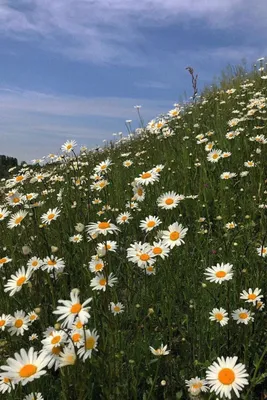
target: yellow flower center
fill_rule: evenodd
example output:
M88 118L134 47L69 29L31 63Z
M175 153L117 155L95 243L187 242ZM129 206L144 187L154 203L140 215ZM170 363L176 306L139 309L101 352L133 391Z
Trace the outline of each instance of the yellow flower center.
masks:
M55 216L55 215L56 214L52 213L47 216L48 220L52 220Z
M73 145L69 144L66 146L67 150L69 150L73 147L71 146Z
M248 314L245 312L241 313L240 312L239 317L242 319L247 319L248 318Z
M252 293L253 294L249 294L248 297L249 300L255 300L256 296L257 298L256 294Z
M101 229L106 229L110 228L110 223L108 222L102 222L98 224L98 228Z
M23 320L22 319L18 319L14 322L16 323L14 324L16 328L20 328L23 324Z
M159 247L154 247L153 249L153 253L156 254L161 254L162 253L162 249Z
M147 254L141 254L140 257L141 261L148 261L150 258L151 257Z
M3 218L4 215L0 213L0 218Z
M6 258L1 258L0 260L0 264L4 264L7 260Z
M78 333L74 333L76 334L73 334L72 338L73 342L77 343L78 342L80 341L81 335Z
M13 197L13 203L15 203L15 204L19 202L20 200L20 198L19 197L15 197L14 199Z
M56 344L60 342L61 336L59 335L56 336L55 335L51 341L51 344Z
M170 205L174 203L174 200L172 198L168 198L165 200L165 204L168 205Z
M82 307L83 306L79 303L75 303L77 304L73 304L70 310L71 313L76 314L74 313L79 313L81 311Z
M148 172L141 175L142 180L143 179L147 179L151 177L152 175L152 174Z
M33 194L27 194L26 196L29 201L33 196L31 195Z
M18 279L16 284L18 285L16 286L22 286L25 281L26 281L26 278L27 277L23 276Z
M17 176L15 180L18 182L19 182L23 180L23 176Z
M195 389L199 389L204 385L200 382L194 384L191 386Z
M107 282L105 278L99 280L99 284L102 286L105 286Z
M154 227L156 223L154 222L156 221L150 221L147 223L147 227L150 227L148 228L153 227Z
M220 156L216 153L212 155L213 160L214 159L216 159Z
M127 216L122 216L121 220L122 218L122 221L126 221L127 220Z
M49 259L47 263L49 266L53 266L56 265L56 261L50 260Z
M10 382L10 379L5 377L6 378L3 378L4 383L6 383L6 384Z
M31 265L34 267L36 267L38 265L38 261L34 260L36 261L33 261Z
M148 268L147 266L147 271L149 272L153 272L154 271L154 267L153 266L149 266Z
M180 233L176 231L174 231L170 233L170 239L173 241L178 240L180 237Z
M15 219L15 223L16 225L20 224L20 223L23 219L23 217L21 216Z
M224 385L228 385L232 384L235 380L235 374L233 370L229 368L224 368L219 372L218 376L218 380Z
M26 364L20 369L19 374L21 378L27 378L33 375L37 372L37 367L35 365L31 364Z
M144 191L140 188L137 190L137 194L140 196L142 196L143 192Z
M4 326L6 321L4 320L0 320L0 327Z
M94 348L95 344L95 339L91 336L87 338L86 341L86 350L92 350Z
M215 275L216 275L217 278L222 278L226 276L226 272L224 271L217 271Z
M101 271L103 268L103 264L101 263L99 263L95 265L95 270L97 271Z
M119 306L114 306L114 310L115 312L119 312L121 310Z
M82 325L81 321L78 321L76 324L76 328L79 329L81 329L83 327L83 323Z
M221 313L216 313L215 316L216 319L220 321L223 320L223 314Z
M104 164L100 167L101 169L102 170L103 170L107 168L107 166L108 165Z
M52 354L59 355L59 354L62 350L62 346L54 346L52 349Z

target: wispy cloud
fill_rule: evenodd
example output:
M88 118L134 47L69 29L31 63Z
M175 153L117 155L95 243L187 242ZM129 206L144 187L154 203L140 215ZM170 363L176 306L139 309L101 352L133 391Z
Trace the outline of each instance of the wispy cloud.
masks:
M267 12L264 0L258 0L256 5L252 7L251 1L245 0L186 0L144 0L140 1L132 0L19 0L4 0L0 5L0 32L17 40L38 40L38 44L53 51L59 52L70 58L100 63L111 63L133 65L142 65L146 56L140 52L137 58L138 49L146 40L141 28L167 26L172 23L185 23L194 19L206 22L214 28L221 27L238 26L241 20L249 23L252 14L257 20L257 25L263 22Z

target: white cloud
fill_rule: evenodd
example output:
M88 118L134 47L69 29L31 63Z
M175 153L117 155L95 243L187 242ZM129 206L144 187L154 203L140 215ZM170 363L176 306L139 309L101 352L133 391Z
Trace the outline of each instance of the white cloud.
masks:
M38 44L53 51L59 52L70 58L100 63L111 63L133 65L142 65L144 56L139 48L146 40L142 28L152 26L169 26L171 22L186 23L192 19L199 20L215 28L220 27L236 27L245 22L255 29L255 22L259 27L262 21L265 25L266 8L264 0L258 0L255 6L247 0L146 0L21 0L3 1L0 5L0 33L14 37L18 40L38 40Z

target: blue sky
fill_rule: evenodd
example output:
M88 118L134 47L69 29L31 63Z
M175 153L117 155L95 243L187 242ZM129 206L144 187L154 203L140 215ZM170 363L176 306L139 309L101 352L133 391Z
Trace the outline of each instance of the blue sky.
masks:
M171 0L0 0L0 154L10 155L26 161L59 151L61 145L68 139L74 139L81 145L92 147L113 138L112 133L123 131L126 135L125 120L131 118L138 127L137 115L133 105L142 105L141 113L147 122L159 114L167 111L187 93L187 99L191 94L190 77L185 69L189 64L199 73L199 88L212 83L213 78L229 63L235 65L245 58L249 66L266 54L267 3L263 0Z

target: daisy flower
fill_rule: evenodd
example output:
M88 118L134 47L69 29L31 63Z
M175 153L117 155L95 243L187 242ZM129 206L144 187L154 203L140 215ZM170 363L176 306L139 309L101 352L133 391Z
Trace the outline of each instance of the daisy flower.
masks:
M13 194L8 195L6 199L8 204L13 207L23 204L24 198L24 196L18 192L11 193Z
M237 176L237 175L238 174L229 172L225 172L221 174L220 177L221 179L226 180L230 179Z
M244 166L248 167L249 168L256 166L254 165L256 164L252 161L246 161L248 162L244 162Z
M123 166L127 168L128 168L134 163L130 160L126 160L123 162Z
M194 377L196 378L192 378L189 380L185 380L186 385L188 388L188 392L193 396L197 396L202 392L206 392L209 390L207 385L207 381L198 377Z
M33 333L33 334L29 336L29 341L33 341L38 339L38 335L35 333Z
M9 229L13 229L15 227L19 226L24 218L25 218L28 213L26 211L22 210L20 210L20 211L16 213L11 215L10 220L8 222L7 226Z
M205 151L210 152L214 146L214 142L210 142L206 144L205 147Z
M84 341L84 346L79 349L77 354L84 362L88 357L91 358L93 350L98 351L97 348L97 341L99 337L99 335L97 335L97 332L95 328L92 332L88 329L89 330L85 330Z
M139 185L144 185L146 186L150 184L155 184L153 183L159 180L159 174L156 172L152 170L145 172L141 173L138 178L135 178L135 183Z
M63 306L57 306L57 309L52 313L60 315L57 321L63 320L62 327L66 327L71 328L73 324L75 319L78 318L83 324L87 323L90 316L89 311L91 307L84 307L91 302L92 298L87 299L84 303L80 304L79 294L77 290L72 290L70 294L71 300L58 300L58 304L59 303L63 304Z
M89 264L89 268L91 272L96 273L101 272L104 268L104 262L100 259L92 259Z
M143 271L148 275L155 275L156 273L156 269L154 265L147 265L144 269Z
M262 311L264 309L265 305L263 302L259 301L256 303L256 309L260 311Z
M232 269L233 265L228 263L226 264L220 263L222 264L217 263L217 266L213 266L208 268L206 268L206 272L204 273L207 277L206 276L206 280L217 283L221 284L222 282L227 280L227 281L232 279L233 275Z
M249 287L248 292L244 290L240 293L240 299L244 299L246 302L253 303L253 305L257 305L256 304L259 300L260 302L263 295L260 295L261 291L261 289L255 288L257 289L253 290L250 288Z
M165 245L160 239L158 242L153 242L153 244L151 247L152 252L156 257L158 256L162 258L163 259L165 259L165 257L168 257L170 250L170 248Z
M97 245L97 251L100 250L100 251L104 249L104 250L114 252L116 252L118 246L116 241L109 241L109 240L105 243L106 242L100 243Z
M167 345L163 346L163 344L161 344L161 346L157 349L155 349L151 346L149 346L149 348L153 355L158 356L168 355L170 352L170 350L167 350Z
M221 308L220 309L216 308L214 308L210 313L210 317L208 318L212 321L215 321L221 325L222 326L227 325L228 321L229 321L228 314L225 309Z
M43 261L38 257L35 256L33 257L29 260L28 259L27 266L30 271L34 271L39 269L43 265Z
M99 274L94 278L91 280L90 285L93 289L91 290L103 290L105 293L107 286L113 287L114 285L117 281L118 280L117 277L115 277L113 273L110 273L107 279L106 278L103 274Z
M261 246L256 249L259 256L263 257L263 258L267 256L267 247L263 246Z
M233 229L237 227L237 224L234 222L230 222L226 224L225 227L225 228L229 230Z
M116 315L124 312L124 310L125 306L121 303L119 302L115 304L114 302L110 302L110 309L113 314Z
M39 392L34 392L24 397L23 400L44 400L44 399L41 393Z
M5 264L10 262L13 260L6 256L1 258L0 259L0 268Z
M11 315L7 314L9 315L2 314L1 316L0 314L0 330L4 331L6 327L8 327L10 325L11 319Z
M67 338L67 334L62 330L57 331L55 330L51 332L49 336L42 340L41 342L43 345L43 349L48 351L49 353L54 347L58 347L61 346L65 343Z
M98 221L97 223L90 223L90 224L86 226L86 230L87 234L91 235L98 234L102 234L106 236L108 232L112 234L117 231L119 231L121 230L109 221L111 220L107 221L102 222Z
M218 162L221 157L222 151L220 150L214 150L216 149L213 150L208 154L207 159L209 161L213 163L214 163Z
M175 222L168 227L168 232L167 230L162 232L162 236L163 244L171 248L171 249L175 247L176 246L180 246L180 245L185 242L182 240L185 236L188 230L188 228L184 228L182 225Z
M158 207L162 208L163 209L171 209L176 208L180 201L180 196L178 195L173 191L172 192L168 192L160 196L157 200Z
M60 214L61 211L57 208L51 209L51 207L48 211L41 216L41 220L43 224L50 225L50 224L52 221L57 219Z
M143 231L148 232L152 230L156 227L160 225L161 223L160 219L158 217L152 216L148 216L150 217L146 217L146 219L140 221L140 227Z
M136 185L133 187L133 191L134 195L133 200L136 200L138 202L142 202L145 198L145 191L142 185Z
M31 311L33 312L29 312L28 314L30 322L32 322L32 323L38 319L39 319L39 318L35 311Z
M0 393L4 393L6 392L10 393L15 387L15 385L13 381L9 378L7 377L5 373L1 373L0 376Z
M4 220L10 213L7 208L1 208L0 206L0 221Z
M81 234L77 234L75 235L74 235L70 237L69 236L69 241L73 243L78 243L82 241L83 239L82 235Z
M39 378L47 372L43 369L47 366L49 359L46 354L41 354L39 356L32 346L27 353L25 349L21 349L19 353L15 353L15 358L7 358L7 365L1 366L1 368L7 376L9 378L15 383L21 383L23 386L32 381Z
M61 258L56 257L52 255L49 258L49 256L44 259L43 260L42 270L49 272L56 271L61 272L63 271L65 267L65 263L63 259Z
M236 357L227 357L225 360L224 357L218 358L208 369L206 375L206 379L210 387L211 392L214 392L222 398L225 397L231 399L231 393L233 390L237 397L241 397L239 393L248 382L247 377L249 376L244 365L240 363L236 365L238 358Z
M127 250L127 258L132 262L138 265L138 267L143 268L144 268L155 263L155 255L152 251L151 245L148 243L143 243L143 245L140 241L139 243L135 243L130 245L130 246Z
M117 224L123 224L127 223L128 225L129 221L129 220L133 219L133 218L129 212L123 212L125 213L120 213L116 219Z
M68 346L70 347L65 347L61 353L59 355L59 367L61 368L70 365L74 365L77 359L75 351L74 346Z
M102 173L108 170L110 166L111 164L112 166L112 163L110 159L106 159L106 160L97 165L94 169L95 172L98 173Z
M78 348L82 346L84 343L83 334L83 330L79 329L75 329L70 332L69 346L71 344Z
M61 147L61 151L69 153L77 146L77 144L75 140L69 140L65 142Z
M249 322L250 321L254 321L253 315L255 315L246 309L240 308L232 312L232 318L237 321L237 324L241 324L240 323L247 325Z
M12 296L17 292L19 292L22 288L22 286L28 282L31 276L31 272L28 268L26 272L24 267L23 267L17 271L15 275L11 275L11 279L9 279L7 283L4 287L5 287L4 292L10 292L8 296Z
M18 337L18 335L22 335L24 334L24 330L28 330L29 329L30 319L29 321L29 316L26 316L26 313L22 310L20 311L16 311L13 318L13 316L12 315L9 323L9 327L8 331L11 335L12 337L15 333Z

